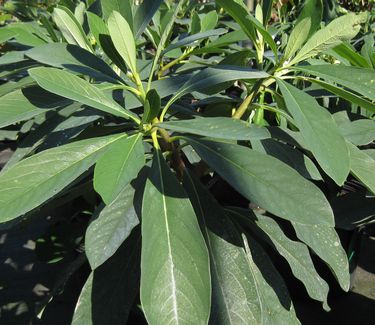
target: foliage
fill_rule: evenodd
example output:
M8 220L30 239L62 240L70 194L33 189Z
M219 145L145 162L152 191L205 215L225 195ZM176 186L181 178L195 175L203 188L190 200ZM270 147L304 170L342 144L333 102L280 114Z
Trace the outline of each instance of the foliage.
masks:
M6 140L10 131L16 132L18 147L0 175L0 220L4 227L16 227L40 217L45 207L55 209L84 195L86 202L81 211L92 218L85 234L85 252L92 271L83 288L75 309L73 324L125 324L130 313L142 313L149 324L299 324L292 301L282 276L273 264L274 252L280 254L290 266L290 271L303 285L311 298L321 302L327 311L329 286L313 265L316 255L327 264L343 290L348 291L350 284L348 259L334 226L351 230L364 221L352 216L351 197L344 193L346 184L356 179L363 188L355 200L370 200L375 191L375 159L372 145L374 140L375 81L372 15L366 12L344 14L326 24L322 23L323 7L320 0L307 0L299 9L295 19L280 23L272 19L272 1L261 1L252 15L240 0L220 0L203 4L196 1L118 1L102 0L81 2L61 1L58 6L47 6L37 12L18 12L17 18L0 28L1 51L0 64L0 123L2 140ZM338 210L347 203L346 218Z

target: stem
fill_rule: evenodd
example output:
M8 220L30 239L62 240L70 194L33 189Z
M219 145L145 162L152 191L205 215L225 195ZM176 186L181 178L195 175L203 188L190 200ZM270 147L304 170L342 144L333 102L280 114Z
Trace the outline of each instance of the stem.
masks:
M258 94L260 89L269 87L271 84L275 82L275 78L269 77L271 78L266 79L262 82L255 85L253 90L245 99L232 117L232 118L237 119L241 119L242 117L246 112L248 108L252 103Z
M187 50L179 57L170 62L161 68L158 74L158 79L160 79L167 70L168 70L177 64L178 64L188 56L194 49L193 47Z
M160 146L157 138L157 129L155 129L151 134L151 135L153 142L154 147L158 150L160 150Z

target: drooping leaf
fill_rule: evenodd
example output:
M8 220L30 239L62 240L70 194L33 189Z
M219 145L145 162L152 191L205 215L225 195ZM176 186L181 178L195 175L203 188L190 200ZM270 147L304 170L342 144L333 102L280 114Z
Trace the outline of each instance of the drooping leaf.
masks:
M37 115L44 113L48 110L56 109L65 105L69 104L70 101L64 98L49 93L38 87L35 86L13 91L1 97L0 98L0 127L4 127L9 125L29 119Z
M142 211L142 250L141 273L141 302L147 321L151 324L207 324L210 311L210 294L211 290L208 254L193 208L183 189L165 162L161 152L156 152L144 193Z
M341 135L335 123L331 114L324 108L319 105L314 98L310 96L303 91L283 81L278 80L278 84L284 97L287 108L293 117L296 125L300 130L304 142L308 149L312 152L322 168L338 185L342 185L345 181L349 173L349 154L344 139Z
M131 182L137 175L145 163L144 152L142 140L142 133L137 134L129 137L125 137L119 141L110 146L104 155L96 163L94 174L94 188L99 193L106 204L110 204L118 196L125 186Z
M327 299L329 288L327 283L320 277L315 268L308 249L305 244L295 241L290 240L284 233L276 221L269 217L260 214L256 214L255 224L260 228L263 233L261 236L265 237L268 242L272 243L274 247L287 261L292 271L293 275L303 283L310 297L316 300L323 302L325 308L328 308ZM260 231L253 226L254 231Z
M332 211L323 193L314 185L299 175L296 171L275 158L235 144L230 144L183 137L194 148L201 158L205 161L224 179L234 187L241 194L259 206L269 211L274 214L286 219L308 224L318 224L333 225L334 223ZM270 200L271 197L278 198L277 200ZM303 202L303 204L296 204L296 202Z
M306 40L308 36L310 30L311 24L311 20L308 16L306 18L302 20L296 25L291 33L284 53L284 57L288 60L298 51Z
M349 265L345 250L341 247L340 239L333 227L322 225L309 225L292 222L294 228L296 232L297 237L312 249L322 260L326 262L336 277L343 290L348 291L350 284L350 280Z
M367 154L352 144L348 142L347 143L350 152L351 172L354 176L366 186L371 192L375 194L375 161Z
M125 186L115 199L103 208L100 208L93 220L87 228L85 238L85 251L92 270L96 269L114 255L119 248L128 237L133 230L139 223L138 217L134 208L134 198L135 190L131 184Z
M253 237L247 238L243 233L242 235L243 241L247 255L248 262L252 270L257 283L257 289L260 294L262 305L262 314L263 318L261 323L268 325L279 324L300 324L295 314L291 301L287 292L287 288L280 275L275 268L266 253Z
M264 292L257 290L257 282L254 278L253 271L247 259L246 253L243 247L241 236L233 223L226 215L223 210L209 193L187 170L184 174L184 184L191 200L197 215L201 221L211 259L212 290L212 306L210 324L216 324L221 325L262 323L264 317L263 312L263 298ZM296 320L292 305L289 310L279 303L272 306L272 311L279 309L281 313L277 318L280 322L289 320L288 323L292 323ZM283 293L287 296L287 292Z
M375 71L371 69L367 69L355 67L341 65L321 65L303 66L292 68L324 79L327 81L337 83L374 101L375 101Z
M110 16L108 20L108 27L110 35L115 47L118 52L122 57L129 68L133 74L137 74L136 53L136 46L132 31L128 23L122 15L114 10Z
M365 22L367 18L367 13L362 13L357 15L354 13L349 13L334 20L324 28L319 30L313 35L311 37L301 49L290 63L290 65L293 65L316 55L320 52L339 45L343 41L350 40L357 35L361 27L361 23Z
M0 173L0 222L6 222L18 217L35 208L58 193L94 164L97 160L105 151L109 145L123 138L125 135L116 135L79 141L44 151L31 157L21 161L4 172Z
M91 52L92 50L90 43L87 38L84 32L82 27L76 19L73 13L68 9L64 7L60 6L61 7L54 8L53 15L54 20L67 42L70 44L76 45Z
M57 68L61 68L81 74L87 75L102 81L117 82L122 79L114 72L112 68L99 58L91 53L77 46L63 43L51 43L43 45L31 49L26 52L27 56L34 60ZM54 52L54 56L50 54Z
M66 71L65 71L54 68L37 67L29 70L30 76L43 88L53 93L79 102L113 115L139 122L139 118L133 113L123 108L112 99L107 96L103 91L86 81Z
M81 292L76 305L73 318L72 325L91 325L126 324L130 312L139 289L139 274L141 238L139 228L138 231L134 231L128 239L108 261L90 274Z
M171 130L183 133L187 133L199 135L216 138L220 138L230 140L248 140L252 139L259 140L269 138L270 134L266 128L259 127L255 125L250 125L244 121L223 117L207 117L203 118L199 117L192 120L179 120L160 123L159 126Z

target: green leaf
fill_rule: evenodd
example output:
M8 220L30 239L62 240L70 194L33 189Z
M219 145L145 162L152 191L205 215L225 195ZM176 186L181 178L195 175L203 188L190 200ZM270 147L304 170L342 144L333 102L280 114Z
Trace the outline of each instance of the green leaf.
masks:
M185 137L185 140L194 148L201 158L235 189L244 196L259 206L274 214L286 219L308 224L317 224L334 225L333 214L328 202L322 192L313 184L301 177L296 171L275 158L235 144L229 144L190 138ZM295 202L303 202L303 204L299 204ZM271 198L277 198L277 200L269 199Z
M261 230L266 236L266 240L271 243L274 247L287 261L292 271L293 275L303 283L310 297L316 300L323 302L325 309L329 309L327 302L327 299L329 288L327 284L319 275L315 269L313 262L310 256L309 251L305 244L295 241L290 240L284 233L276 221L269 217L258 214L257 213L255 223ZM253 226L252 229L256 231L260 231Z
M194 51L194 53L204 53L208 51L212 48L218 48L227 46L231 44L246 40L247 40L247 37L243 30L237 30L235 31L229 32L215 40L209 43L201 49Z
M283 81L277 80L278 84L283 95L287 108L295 120L295 124L299 129L303 137L303 141L307 147L312 152L322 168L338 185L343 185L349 173L349 154L345 142L338 129L331 114L324 108L319 105L314 98L310 96L303 91Z
M200 117L192 120L174 120L158 124L160 126L166 129L183 133L187 133L210 137L231 140L247 140L254 139L259 140L269 138L270 134L266 128L259 127L255 125L251 125L243 121L224 117L211 117L204 118Z
M334 20L324 28L316 32L306 43L290 63L291 66L301 61L305 60L318 54L321 52L339 45L342 41L350 40L357 35L361 28L360 24L365 22L367 19L367 13L362 13L358 15L353 13L349 13Z
M106 204L110 203L118 196L125 186L129 184L138 174L141 169L145 164L144 151L142 140L142 133L137 134L129 137L125 137L119 141L110 146L104 155L96 163L94 174L94 188L99 193Z
M210 312L210 295L211 289L208 253L192 206L183 189L165 162L162 154L158 151L155 155L144 193L142 211L142 248L141 271L141 300L144 313L149 324L207 324Z
M34 60L54 67L66 69L80 74L87 75L101 81L117 82L122 80L113 70L111 67L98 57L91 53L77 46L63 43L51 43L35 47L24 54ZM50 54L54 52L54 56Z
M351 173L368 188L371 192L375 194L375 161L367 154L359 149L355 146L347 142L348 147L350 151L351 167Z
M375 121L370 119L360 119L353 121L349 121L339 124L339 130L346 140L357 146L361 146L369 144L375 140Z
M291 146L275 140L273 139L266 139L259 142L252 140L252 148L260 152L265 153L274 157L278 159L288 165L294 169L302 176L309 179L318 180L323 180L317 168L311 159L307 156L303 154L303 152Z
M253 271L253 274L257 284L256 288L261 298L262 304L262 314L263 318L261 324L269 325L280 324L300 324L295 314L291 301L287 292L287 288L280 275L275 268L263 248L256 242L254 238L249 237L250 241L243 233L242 237L250 267Z
M144 108L144 114L142 118L142 123L147 123L152 122L155 117L157 117L160 111L161 107L161 99L158 93L155 89L151 89L147 94L146 96L146 100Z
M351 67L342 65L335 65L322 65L304 66L294 67L293 69L307 73L314 76L322 78L327 81L337 83L368 98L375 102L375 71L371 69L367 69L355 67Z
M305 78L309 81L318 85L332 93L344 99L361 107L370 111L375 112L375 104L364 98L360 96L348 91L341 87L330 84L319 79L313 78Z
M0 97L1 106L0 104L0 128L32 118L49 110L56 109L68 104L70 101L58 96L49 93L38 87L34 86L23 89L16 90Z
M231 0L216 0L216 3L222 7L229 13L240 26L241 28L252 41L256 44L259 43L255 32L258 31L262 35L274 53L277 58L277 48L275 43L272 37L269 33L259 21L249 13L244 5L240 4L235 1Z
M139 291L139 279L140 251L141 237L139 231L135 231L128 239L107 262L90 274L81 292L76 305L73 318L72 325L90 325L127 324L128 316L133 306L136 297Z
M141 122L140 121L136 114L126 110L120 106L117 102L110 98L102 91L87 81L66 71L53 68L38 67L30 69L29 72L30 76L43 88L53 93L79 102L110 114L127 119L131 119L137 123Z
M218 22L218 15L216 11L214 9L206 14L201 18L201 24L200 22L201 27L200 31L203 32L211 30L215 28Z
M99 44L103 51L113 63L117 65L122 71L127 71L125 63L123 59L117 51L109 34L108 28L102 18L90 12L86 12L89 28L90 26L90 31L94 37L97 43Z
M183 96L190 93L203 90L206 88L214 86L225 83L230 81L241 80L245 80L267 78L269 75L265 72L246 68L231 66L221 66L219 67L213 67L207 68L200 72L192 76L181 88L173 97L169 102L172 103Z
M341 247L340 239L333 227L322 225L309 225L292 222L295 231L298 238L311 248L322 260L326 262L336 277L343 290L348 291L350 286L350 280L349 265L345 250Z
M320 26L323 17L323 5L322 0L305 0L304 3L301 13L298 16L296 25L297 24L298 24L303 20L307 18L311 19L310 20L310 25L308 33L306 39L310 37Z
M200 41L209 37L213 36L217 36L225 34L227 30L223 28L219 28L219 29L210 30L203 32L191 35L181 39L174 43L170 44L164 52L163 51L164 54L174 49L187 46L200 44L199 43L198 41Z
M308 37L311 25L311 19L308 17L299 22L294 28L290 35L284 54L284 58L288 60L299 50L304 43Z
M191 200L197 215L201 221L210 255L212 280L212 306L210 324L226 325L235 324L258 324L262 323L263 317L263 298L264 292L257 290L257 282L254 277L252 269L243 246L241 235L233 223L226 215L224 211L206 189L187 170L184 174L184 184ZM285 308L278 301L272 307L272 311L281 310L279 320L294 319L295 315L291 304L289 310ZM288 297L287 290L284 290L283 295Z
M351 65L359 67L368 68L372 69L372 65L367 61L365 57L356 52L356 49L351 47L348 43L343 43L328 51L329 54L337 58L341 61L344 61L341 59L347 60Z
M133 74L137 74L136 55L136 46L134 38L130 27L128 23L122 15L114 10L110 16L108 20L108 27L110 35L115 47L118 52L122 57L129 68Z
M91 267L93 270L97 268L113 256L122 244L129 236L132 231L139 223L139 221L133 204L135 190L131 184L125 186L115 199L103 208L100 208L98 212L94 215L94 219L87 228L85 238L85 252Z
M53 14L53 18L57 26L68 43L82 47L88 51L92 52L92 49L90 43L87 38L81 26L76 19L71 11L64 7L60 6L56 8L54 8Z
M134 17L134 24L135 38L137 39L142 35L152 18L159 8L164 1L162 0L144 0L137 8Z
M133 22L132 7L133 1L131 0L100 0L104 20L110 19L109 18L113 11L115 11L119 13L125 18L129 25L132 30L133 28Z
M0 173L0 222L6 222L18 217L35 208L58 193L93 165L97 160L105 151L109 145L123 138L125 135L116 135L79 141L62 146L47 150L23 160L4 172Z

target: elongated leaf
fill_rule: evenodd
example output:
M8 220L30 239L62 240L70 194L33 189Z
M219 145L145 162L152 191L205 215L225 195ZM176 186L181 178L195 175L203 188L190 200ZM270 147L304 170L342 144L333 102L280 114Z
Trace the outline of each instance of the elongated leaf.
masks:
M29 211L35 208L56 194L68 185L95 163L98 158L103 154L109 145L123 138L125 135L117 135L80 141L59 147L47 150L21 161L6 171L0 174L0 222L8 221L20 216Z
M101 5L102 9L103 17L106 21L109 18L113 11L116 11L122 15L126 20L131 28L132 30L133 28L133 24L132 5L133 1L131 0L100 0Z
M316 180L321 180L322 178L317 168L310 158L305 155L300 151L296 149L289 145L276 141L273 139L260 140L258 144L252 140L252 148L257 151L265 153L274 157L280 160L286 164L293 168L301 175L306 178Z
M85 251L91 267L93 270L97 268L109 259L119 248L128 237L132 231L139 223L139 221L133 204L135 190L131 184L125 186L115 199L99 211L87 229L85 237Z
M69 44L73 44L81 47L91 52L92 51L91 46L81 26L72 13L67 8L63 7L59 7L54 9L53 13L53 17L56 24L60 30L66 40Z
M310 297L316 300L323 302L325 308L328 308L327 299L329 289L328 285L318 274L311 259L308 248L305 244L295 241L290 240L284 233L276 221L269 217L258 214L256 214L256 225L268 236L267 241L271 242L276 250L286 259L289 264L293 274L297 278L303 283ZM256 231L257 229L253 227Z
M102 18L90 12L86 12L89 28L90 26L90 31L94 37L97 43L99 44L103 51L113 63L117 65L122 71L126 72L127 70L124 60L121 56L117 51L109 34L108 28Z
M330 82L335 82L372 100L375 101L375 71L371 69L367 69L355 67L351 67L342 65L314 65L312 66L301 66L293 68L294 69L322 78Z
M322 0L305 0L304 3L302 10L297 19L297 24L301 23L300 22L306 18L310 18L310 25L307 37L308 38L319 28L322 20L323 10L323 5Z
M265 139L270 137L268 130L254 125L250 125L243 121L222 117L213 117L211 118L197 118L193 120L179 120L162 123L158 126L171 130L183 133L188 133L210 137L235 140L248 140L253 139L258 140Z
M347 140L353 144L358 146L362 145L366 145L374 141L375 141L375 121L368 119L359 119L361 120L350 121L343 123L339 124L339 128L341 133L345 138Z
M238 145L189 138L185 138L188 143L193 147L203 160L207 162L220 176L233 186L237 191L256 204L274 214L286 219L308 224L319 224L334 225L333 214L328 202L321 191L314 185L302 177L293 169L276 159L272 157ZM279 199L275 200L270 200L271 197ZM303 202L303 204L299 204L295 202Z
M349 154L344 139L341 135L335 123L331 114L317 103L314 98L304 92L285 82L277 80L285 100L286 106L293 117L297 126L300 130L304 142L307 147L314 155L325 172L339 185L343 185L349 173Z
M49 93L38 87L31 87L14 91L0 97L0 128L22 121L27 120L37 115L44 113L48 110L56 109L65 105L69 104L70 101L64 98Z
M36 47L26 52L27 56L34 60L54 67L66 69L81 74L87 75L99 80L114 82L121 81L121 78L114 72L112 68L99 58L91 53L77 46L63 43L50 43ZM54 52L54 56L50 54Z
M367 187L371 192L375 194L375 161L367 154L359 149L355 146L347 142L348 147L350 151L351 167L351 171L353 175Z
M266 253L258 243L251 237L249 237L249 241L243 233L242 237L246 252L249 265L253 272L254 278L256 279L257 287L262 303L262 319L261 324L271 325L276 324L300 324L295 314L291 301L287 292L287 288L280 275L275 268Z
M306 43L290 63L291 66L299 62L316 55L320 52L339 45L342 41L349 40L357 35L361 28L360 24L365 22L367 18L367 13L362 13L358 15L353 13L349 13L334 20L324 28L316 32Z
M90 274L82 290L77 302L73 318L72 325L93 325L126 324L131 309L139 289L139 283L140 247L141 241L140 230L133 233L129 238L107 262Z
M341 61L348 61L351 65L364 68L372 68L372 66L361 54L357 53L355 48L351 47L348 43L343 43L328 51L327 52Z
M53 68L47 68L41 67L30 69L29 72L30 76L43 88L53 93L79 102L110 114L139 122L139 118L133 113L124 109L112 99L107 96L106 94L96 87L88 82L68 72Z
M122 15L118 12L114 11L110 16L108 20L108 28L115 47L124 60L127 65L134 75L137 71L136 58L136 46L131 29L128 23Z
M183 189L166 164L161 153L156 152L144 193L142 211L142 250L141 273L141 301L147 321L151 324L207 324L210 311L210 278L208 254L194 211Z
M260 33L268 44L277 57L277 48L275 43L271 36L261 23L254 17L248 12L245 6L233 0L216 0L216 3L225 9L234 19L240 26L241 28L254 43L254 44L258 44L258 40L256 36L256 30Z
M227 30L223 28L219 28L219 29L210 30L192 35L191 35L180 40L174 43L170 44L164 52L165 53L166 53L174 49L185 46L196 44L200 41L209 37L214 36L218 36L226 33L228 31Z
M181 88L171 100L170 102L173 102L179 98L191 92L203 90L203 89L221 84L231 81L240 80L245 80L266 78L269 76L266 72L254 70L253 69L231 66L222 66L216 67L208 68L192 76Z
M201 49L194 52L197 53L203 53L211 48L218 48L230 45L231 44L246 40L247 39L247 35L245 34L243 30L235 30L237 31L228 32L228 33L209 43Z
M341 87L323 81L319 79L313 78L306 78L311 82L317 84L323 88L336 95L344 99L370 111L375 112L375 104L364 98L360 96L348 91Z
M306 40L309 34L311 26L311 18L307 17L299 22L294 28L289 38L286 49L285 48L284 56L287 60L291 58L300 48Z
M350 280L349 265L345 250L342 248L339 237L333 227L322 225L309 225L292 222L294 228L296 232L297 237L312 249L320 258L326 262L336 277L343 290L348 291L350 284Z
M137 8L134 17L134 28L135 38L137 39L142 35L152 18L159 8L163 2L163 0L144 0Z
M140 133L127 138L124 138L110 146L106 153L100 158L96 164L94 174L94 188L101 196L104 202L107 204L111 203L120 193L126 185L130 183L137 175L145 163L144 152L142 140L142 134Z
M245 325L250 324L261 324L263 317L262 310L263 298L262 296L263 292L257 290L257 284L254 278L253 271L248 262L240 234L234 225L208 191L189 173L185 171L184 178L184 184L195 210L201 221L211 259L212 289L212 306L210 322L212 324L224 325L239 324ZM295 315L291 304L290 311L279 304L274 304L273 310L280 308L280 322L289 320L291 324L295 319ZM287 292L283 293L287 296Z
M147 123L152 122L155 117L157 117L160 111L161 107L161 99L158 93L155 89L151 89L147 94L146 97L146 101L144 107L144 113L142 117L142 121L143 123Z

